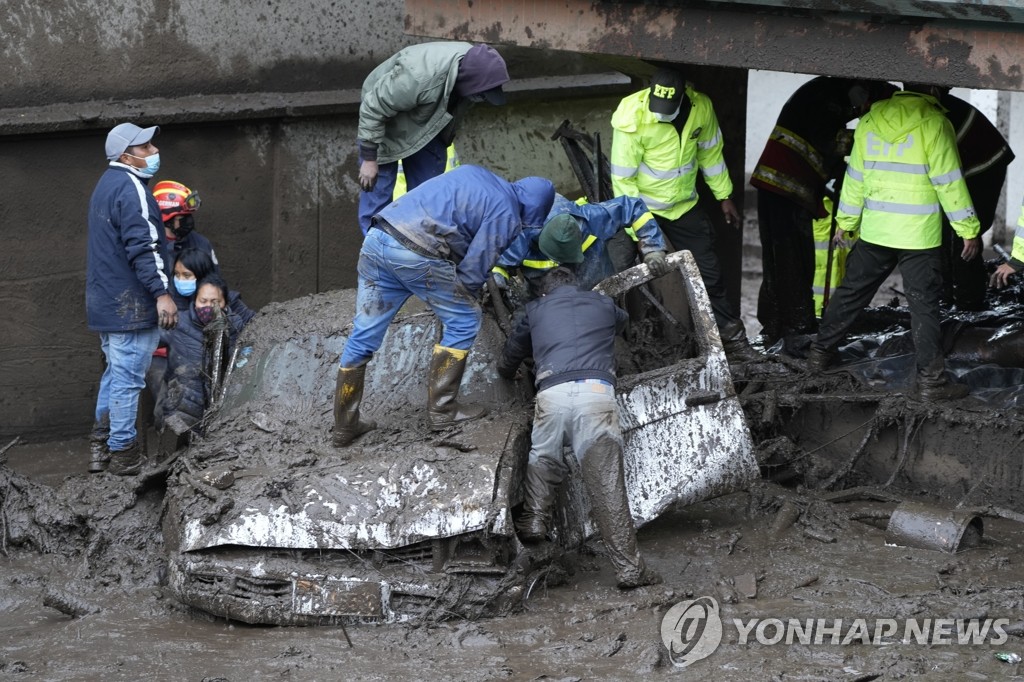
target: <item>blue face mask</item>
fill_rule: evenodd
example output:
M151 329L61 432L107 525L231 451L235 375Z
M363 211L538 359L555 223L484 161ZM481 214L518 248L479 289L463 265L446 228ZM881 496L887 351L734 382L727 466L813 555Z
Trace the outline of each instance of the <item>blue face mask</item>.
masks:
M174 278L174 285L179 294L186 297L192 296L196 291L197 285L197 281L193 279L189 280Z
M151 177L159 171L160 165L160 153L157 153L145 158L146 164L146 169L135 169L137 174L143 177ZM133 155L128 155L134 158L143 158Z

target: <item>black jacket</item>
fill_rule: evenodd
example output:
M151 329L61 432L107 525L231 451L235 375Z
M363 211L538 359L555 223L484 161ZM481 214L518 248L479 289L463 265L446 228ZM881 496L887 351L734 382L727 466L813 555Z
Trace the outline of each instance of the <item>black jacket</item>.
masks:
M208 362L204 327L197 319L194 306L190 306L180 313L178 323L169 336L168 362L165 376L166 390L157 407L160 424L173 415L177 415L189 428L201 420L209 401L206 372ZM245 323L229 309L227 317L230 344L225 353L229 353Z
M628 317L609 297L574 286L563 286L527 304L525 314L507 340L498 367L498 373L507 378L513 376L520 363L531 354L535 359L537 391L562 383L581 379L600 379L615 384L614 340L616 333L622 329Z

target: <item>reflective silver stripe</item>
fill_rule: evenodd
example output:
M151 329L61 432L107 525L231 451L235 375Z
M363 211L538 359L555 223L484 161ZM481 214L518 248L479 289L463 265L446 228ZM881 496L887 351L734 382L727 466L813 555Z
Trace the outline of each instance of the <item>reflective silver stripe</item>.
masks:
M643 199L648 208L654 210L671 208L676 204L672 203L668 203L656 200L648 196L641 194L639 198Z
M823 286L812 286L812 293L816 295L824 295L825 287Z
M830 242L828 241L821 241L819 242L814 242L815 250L828 250Z
M639 171L657 179L671 179L685 175L693 171L694 166L693 162L680 167L663 170L654 169L642 161L639 167Z
M141 215L149 227L149 234L154 261L158 276L165 288L169 288L169 281L164 269L164 261L161 255L158 243L158 233L156 228L150 220L149 206L147 202L147 196L150 196L146 186L133 174L129 172L128 176L135 188L140 203Z
M629 167L612 164L610 164L610 170L611 174L621 177L632 177L636 175L638 171L638 167Z
M897 172L918 175L927 175L929 170L928 164L907 164L895 162L883 161L865 161L863 164L865 170L870 169Z
M1015 238L1019 238L1024 239L1024 225L1018 225L1015 232Z
M927 204L907 204L869 199L865 199L864 204L865 208L875 211L908 215L929 215L938 213L940 209L939 203Z
M862 172L852 167L847 167L847 175L853 179L857 181L863 182L863 176Z
M963 175L960 169L955 169L955 170L945 174L931 178L931 183L934 185L940 185L950 183L961 179Z
M969 207L967 208L952 212L947 212L946 215L950 222L967 219L976 215L973 207Z
M714 166L706 168L702 168L703 175L707 178L717 176L727 171L724 161Z
M721 130L717 130L713 138L705 142L698 142L698 147L703 150L711 149L722 141Z
M863 208L859 206L854 206L846 203L841 200L838 205L838 210L842 211L847 214L856 216L862 213Z

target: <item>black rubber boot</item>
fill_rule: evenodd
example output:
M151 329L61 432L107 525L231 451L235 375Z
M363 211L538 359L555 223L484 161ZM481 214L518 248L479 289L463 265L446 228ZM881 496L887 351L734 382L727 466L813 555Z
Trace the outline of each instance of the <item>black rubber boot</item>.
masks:
M460 422L479 418L487 414L486 407L460 404L457 399L468 356L468 351L449 348L436 344L433 349L428 378L428 408L432 430L439 430L452 426Z
M806 367L808 372L814 374L818 374L826 370L832 362L835 355L833 351L822 349L816 345L812 344L806 360Z
M751 346L742 323L737 321L719 330L724 350L728 360L732 363L752 362L765 359L763 355Z
M107 469L110 462L111 456L109 449L106 442L109 437L110 429L108 416L99 421L95 422L92 430L90 434L90 461L88 467L88 473L101 473Z
M539 542L545 540L550 527L551 515L558 486L562 479L562 471L553 469L545 463L527 465L525 481L525 497L523 511L516 524L517 531L521 541L525 543Z
M919 374L917 396L921 401L933 402L959 399L967 396L970 391L968 385L950 382L943 375L938 379Z
M376 423L372 421L360 421L359 410L364 386L366 361L357 366L349 368L339 367L337 374L336 388L334 398L334 415L333 446L342 447L346 446L359 436L376 428Z
M141 470L144 459L144 455L141 441L137 440L125 449L110 452L111 457L108 470L112 474L120 476L133 476L138 474Z
M630 510L625 486L621 446L611 438L602 437L584 453L581 464L583 478L591 504L593 514L616 574L618 587L625 589L662 583L662 577L646 566L638 548L635 529Z

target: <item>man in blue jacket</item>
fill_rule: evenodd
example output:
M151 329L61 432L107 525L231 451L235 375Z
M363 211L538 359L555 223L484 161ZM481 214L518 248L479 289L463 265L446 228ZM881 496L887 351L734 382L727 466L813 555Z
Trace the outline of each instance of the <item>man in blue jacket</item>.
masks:
M371 218L391 202L397 176L398 162L402 161L407 187L410 191L423 182L444 172L447 161L447 149L452 143L461 120L473 103L485 101L493 105L503 105L506 99L501 87L510 80L505 62L494 49L486 45L461 42L429 42L404 48L374 69L366 78L362 87L358 127L360 200L359 207L360 228L365 235L370 228Z
M94 191L89 204L86 297L88 327L99 334L107 365L101 379L95 412L94 443L106 436L106 448L99 442L93 450L89 471L97 473L107 469L116 475L134 475L140 471L144 455L135 427L140 392L159 337L159 328L173 329L179 313L170 292L169 267L163 257L167 249L159 207L147 187L148 180L159 170L159 151L151 142L158 130L156 126L144 129L129 122L116 125L107 135L105 149L109 164Z
M621 231L626 232L655 276L665 275L669 269L665 259L666 244L661 229L641 198L622 196L599 203L577 203L557 194L548 218L548 224L560 216L569 216L569 220L577 225L582 235L583 262L577 266L575 274L581 287L588 290L615 272L608 253L607 242ZM519 268L532 287L548 271L561 264L546 256L539 244L540 230L529 230L522 233L499 258L491 276L499 288L506 288L510 269Z
M593 514L615 570L619 588L627 589L661 582L661 577L646 567L640 554L625 485L622 458L623 443L615 397L615 337L627 320L627 314L605 295L581 289L571 269L561 265L544 276L541 284L542 296L527 303L526 312L506 342L497 370L503 378L514 379L518 366L527 356L534 356L537 394L531 449L526 471L524 508L516 526L523 542L544 541L548 531L555 494L563 476L563 444L570 444L579 463Z
M483 408L458 404L457 397L468 354L481 325L481 311L477 298L498 256L523 229L541 226L554 198L553 184L545 178L530 177L511 183L479 166L463 165L408 192L376 215L361 248L358 266L358 289L353 330L341 355L334 404L334 445L344 446L376 425L358 418L367 362L380 347L391 320L411 294L419 297L434 311L444 327L440 344L435 344L428 379L428 404L431 427L438 430L486 414Z

